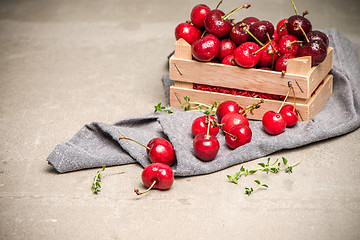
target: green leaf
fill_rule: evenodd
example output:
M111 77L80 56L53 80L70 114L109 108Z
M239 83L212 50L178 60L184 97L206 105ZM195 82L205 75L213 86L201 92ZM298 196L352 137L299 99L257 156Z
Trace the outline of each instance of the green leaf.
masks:
M265 167L265 163L259 163L257 164L261 166L261 167Z
M245 168L242 166L240 169L240 171L245 171Z
M253 181L260 185L262 183L258 180L255 180Z
M284 165L287 165L288 161L286 158L282 157L282 158Z
M249 173L252 174L256 173L258 171L256 170L249 170Z
M262 184L262 186L268 188L268 185L264 184Z

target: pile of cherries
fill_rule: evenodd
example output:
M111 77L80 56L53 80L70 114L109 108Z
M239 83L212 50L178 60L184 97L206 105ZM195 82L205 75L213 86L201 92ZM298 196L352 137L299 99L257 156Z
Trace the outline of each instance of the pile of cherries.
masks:
M312 30L312 23L304 16L309 12L304 12L303 15L298 15L295 5L293 4L296 14L278 22L275 29L273 24L269 21L259 19L255 17L247 17L240 21L236 22L228 18L239 9L251 7L248 3L233 10L227 14L217 8L212 10L206 4L199 4L194 7L191 12L189 21L178 24L175 30L175 34L176 40L182 38L192 46L192 52L193 58L199 61L207 62L211 61L231 65L237 65L246 68L250 68L254 67L269 70L273 70L282 72L286 71L287 63L289 59L297 57L308 56L312 56L312 65L316 65L322 62L326 58L329 41L328 37L322 31Z

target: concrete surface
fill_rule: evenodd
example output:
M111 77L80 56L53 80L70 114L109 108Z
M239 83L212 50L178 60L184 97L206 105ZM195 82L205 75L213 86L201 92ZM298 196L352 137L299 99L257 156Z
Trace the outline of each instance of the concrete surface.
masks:
M161 77L167 70L166 57L173 48L174 40L173 30L179 22L187 20L192 7L201 2L192 1L96 0L0 0L0 129L1 133L0 156L0 239L231 239L360 239L360 211L359 150L360 130L343 136L289 151L282 151L270 156L274 159L284 156L291 162L301 161L292 174L281 174L262 177L270 189L257 191L250 196L244 195L244 187L253 185L253 178L242 178L238 186L229 182L225 175L235 173L241 166L235 166L213 174L187 178L178 178L170 191L153 191L139 197L132 192L134 187L142 188L140 176L142 168L136 164L114 167L127 173L119 175L109 171L104 174L102 193L98 196L92 195L90 188L97 169L80 171L66 174L57 174L44 160L57 144L68 140L85 124L94 121L110 123L123 118L139 116L151 112L155 104L165 101ZM296 1L299 11L310 10L312 23L318 29L335 27L360 47L359 20L359 0L327 0L321 1L305 0ZM294 13L289 0L258 0L249 2L254 5L247 13L239 12L237 18L252 15L275 22ZM225 0L221 8L228 11L243 3ZM247 168L255 167L262 158L245 164ZM214 8L218 1L203 2Z

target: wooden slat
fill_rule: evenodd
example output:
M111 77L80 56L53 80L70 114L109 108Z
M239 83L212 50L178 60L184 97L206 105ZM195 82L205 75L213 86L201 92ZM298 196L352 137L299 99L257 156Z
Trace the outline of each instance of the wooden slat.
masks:
M228 94L209 92L191 89L186 89L173 86L170 89L170 106L180 108L181 104L178 99L182 100L184 96L189 96L191 100L211 105L215 102L220 103L227 100L237 101L241 106L248 106L254 104L260 100L257 98L253 98L241 96L236 96ZM301 103L297 101L296 107L302 117L304 121L311 120L313 116L319 112L327 100L331 96L332 90L332 76L328 75L325 79L323 85L319 87L316 92L307 103ZM253 115L247 114L249 119L261 120L263 115L266 111L271 110L277 111L281 105L283 101L270 100L264 99L264 103L262 103L260 108L253 111Z
M308 76L304 76L295 74L287 74L284 76L279 72L256 69L247 69L236 66L224 65L224 64L200 62L192 60L186 60L173 57L170 58L169 71L170 79L177 81L204 84L215 86L219 86L244 90L260 92L281 95L286 95L288 88L288 81L292 82L297 96L299 98L308 99L311 93L308 92Z

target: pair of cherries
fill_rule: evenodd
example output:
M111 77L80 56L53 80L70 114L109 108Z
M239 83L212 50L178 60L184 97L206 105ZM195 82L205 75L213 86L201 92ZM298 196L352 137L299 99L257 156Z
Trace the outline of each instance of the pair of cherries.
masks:
M124 137L119 137L119 140L129 140L134 142L146 148L147 156L151 162L142 172L142 179L143 183L148 189L141 193L138 189L134 189L135 193L138 195L144 194L152 189L159 189L164 190L169 189L172 185L174 181L174 174L170 166L172 165L175 160L175 152L173 147L171 143L163 138L155 138L149 141L150 142L146 145L132 139Z
M216 111L217 120L212 116L207 115L196 118L192 124L192 133L194 137L193 144L193 148L196 156L203 161L210 161L214 160L219 150L220 146L219 142L216 136L218 135L220 128L225 134L225 140L228 147L232 149L235 149L250 142L252 137L252 132L249 126L249 122L245 115L240 113L242 109L235 101L225 101L219 105Z

